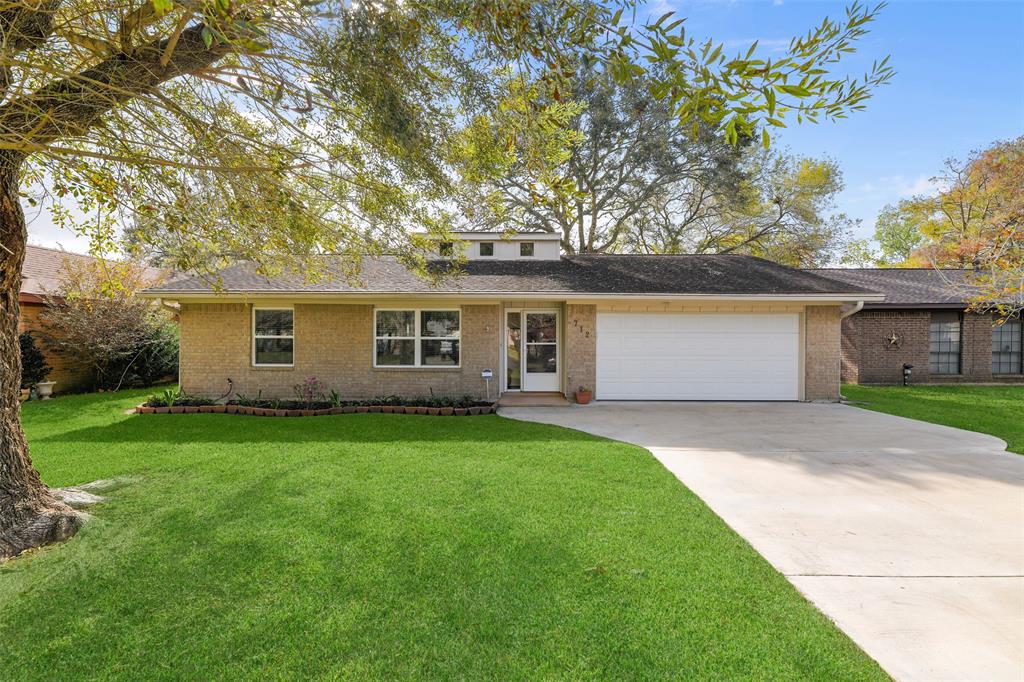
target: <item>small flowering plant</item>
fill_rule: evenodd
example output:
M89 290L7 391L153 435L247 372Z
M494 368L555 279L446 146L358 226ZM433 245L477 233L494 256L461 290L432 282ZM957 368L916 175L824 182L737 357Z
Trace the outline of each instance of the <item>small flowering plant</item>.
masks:
M316 376L311 376L306 378L303 382L294 386L294 389L297 401L303 403L307 409L311 409L314 403L321 402L324 400L325 386Z

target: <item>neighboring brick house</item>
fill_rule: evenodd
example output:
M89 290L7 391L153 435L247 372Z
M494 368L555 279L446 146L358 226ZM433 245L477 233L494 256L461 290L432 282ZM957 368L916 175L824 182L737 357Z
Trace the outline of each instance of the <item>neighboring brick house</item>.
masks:
M22 269L22 280L19 298L20 315L19 332L31 331L51 370L47 380L56 382L55 392L64 392L80 390L89 386L92 380L90 370L72 359L57 354L47 349L40 333L42 326L41 315L47 306L46 299L59 289L65 262L69 260L84 263L93 262L93 257L50 248L28 245Z
M54 392L73 392L91 387L93 379L91 371L73 359L50 351L43 340L41 314L47 309L47 298L60 299L54 295L60 290L66 263L89 264L97 261L93 257L45 247L29 245L26 250L22 271L22 281L19 296L20 317L19 322L19 332L31 331L51 368L48 380L56 382ZM147 268L147 281L156 281L164 277L163 271Z
M214 397L226 395L230 383L236 394L274 398L293 398L293 387L312 375L347 399L387 395L471 395L557 392L570 396L580 386L592 389L598 400L838 400L840 385L840 324L842 309L882 297L867 288L841 283L824 276L741 255L675 256L594 255L561 256L558 235L463 233L458 243L468 257L460 275L434 286L411 273L395 257L365 258L356 283L347 278L342 264L328 259L327 270L335 275L311 284L298 277L264 278L245 262L221 270L216 291L204 278L183 278L149 289L143 295L179 304L181 329L180 384L186 393ZM445 268L452 245L441 245L433 267Z
M966 312L967 305L959 287L968 270L900 269L821 269L816 272L835 279L884 293L884 301L866 303L861 311L844 319L842 327L842 377L844 382L868 384L895 384L903 382L903 364L912 364L911 383L1024 383L1022 360L1024 330L1020 320L1011 320L995 326L993 316Z

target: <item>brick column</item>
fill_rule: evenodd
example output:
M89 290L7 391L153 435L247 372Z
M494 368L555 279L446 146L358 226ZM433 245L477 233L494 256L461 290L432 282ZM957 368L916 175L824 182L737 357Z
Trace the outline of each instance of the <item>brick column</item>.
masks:
M571 397L579 386L584 386L596 392L596 305L566 304L565 338L562 346L565 350L566 382L566 393Z
M805 400L834 402L839 400L840 394L841 340L840 329L840 306L807 306L805 314Z

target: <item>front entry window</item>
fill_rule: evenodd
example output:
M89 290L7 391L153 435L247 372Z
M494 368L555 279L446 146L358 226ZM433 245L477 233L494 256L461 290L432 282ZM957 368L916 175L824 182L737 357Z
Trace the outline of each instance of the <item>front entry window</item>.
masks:
M521 389L521 358L520 354L521 332L521 313L517 311L507 313L507 338L506 342L507 350L507 389Z

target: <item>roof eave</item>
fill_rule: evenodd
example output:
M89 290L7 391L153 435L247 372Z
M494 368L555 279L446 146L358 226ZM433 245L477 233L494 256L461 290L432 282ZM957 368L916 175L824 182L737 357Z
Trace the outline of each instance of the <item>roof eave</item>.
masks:
M154 299L180 300L216 298L220 300L235 299L327 298L346 299L399 298L443 298L490 299L499 298L523 300L549 300L553 298L571 300L748 300L771 302L780 301L833 302L837 303L861 301L868 303L881 302L885 298L881 294L857 292L765 294L720 293L716 294L668 293L611 293L552 291L480 291L467 292L453 291L416 292L400 291L346 292L279 290L187 291L155 290L146 290L139 293L140 297Z

